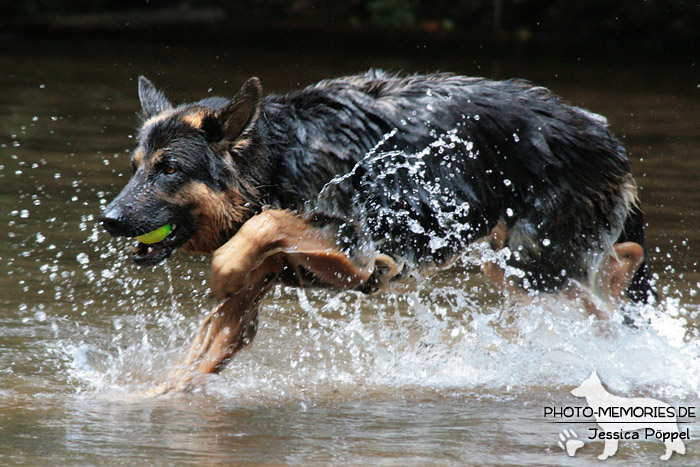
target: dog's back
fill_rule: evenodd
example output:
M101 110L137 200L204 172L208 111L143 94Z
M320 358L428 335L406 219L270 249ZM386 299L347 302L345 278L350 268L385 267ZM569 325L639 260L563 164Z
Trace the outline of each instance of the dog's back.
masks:
M554 289L570 278L585 279L599 252L608 251L621 235L644 239L640 211L630 214L637 192L625 151L608 130L604 118L569 105L545 89L520 81L493 81L442 74L402 77L373 71L366 74L321 82L294 94L267 97L262 111L268 122L287 121L287 125L267 126L277 172L271 183L281 188L269 199L271 204L287 208L313 199L313 210L346 221L364 220L363 230L384 252L417 265L446 262L469 243L487 234L501 219L509 231L505 243L513 253L511 264L525 270L528 284L537 289ZM645 299L649 288L647 276L636 281L637 296ZM301 178L299 167L313 167ZM345 174L326 186L329 179Z

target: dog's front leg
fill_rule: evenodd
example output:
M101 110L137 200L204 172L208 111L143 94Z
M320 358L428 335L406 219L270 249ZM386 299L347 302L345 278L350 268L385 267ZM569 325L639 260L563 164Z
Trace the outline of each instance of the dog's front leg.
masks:
M238 277L239 287L231 291L227 296L219 298L211 314L204 320L190 350L189 355L185 363L172 371L168 377L168 382L152 391L150 395L158 395L173 391L188 391L197 384L202 375L220 372L234 355L252 341L257 331L257 311L259 301L270 288L283 266L279 258L270 257L248 274ZM228 281L234 281L229 276Z
M201 326L200 332L192 346L186 365L197 374L219 373L234 354L252 341L257 331L257 313L258 303L273 282L271 280L264 283L253 284L255 288L244 290L228 298L219 301L210 315Z
M204 321L192 346L185 366L186 372L176 383L176 390L188 390L196 381L197 377L204 374L219 373L233 356L252 341L257 331L258 318L257 314L259 302L274 283L284 265L279 256L269 256L261 260L262 251L255 251L254 243L246 242L244 238L235 238L231 240L237 246L230 250L237 252L237 257L227 257L236 265L251 264L247 270L238 268L225 269L225 273L215 268L212 273L212 292L217 301L213 311ZM219 258L220 262L227 258Z
M222 299L238 293L238 291L264 278L258 272L267 269L260 266L271 264L305 269L327 285L342 289L354 288L364 285L370 277L377 262L394 262L385 255L379 255L369 258L363 258L362 264L343 253L336 244L332 229L328 230L311 225L310 221L303 219L288 211L276 209L269 209L253 217L243 224L235 236L215 252L212 264L211 293L215 298Z
M265 293L273 284L284 268L288 266L298 270L302 268L330 286L340 289L356 288L366 285L377 263L389 272L382 274L383 281L397 274L400 268L390 257L380 254L370 258L363 258L362 265L339 250L328 230L312 226L309 222L287 211L281 210L266 210L248 220L231 239L214 253L211 277L211 295L218 300L217 307L205 321L192 347L185 369L185 375L175 374L174 383L161 392L172 390L188 390L198 375L219 372L235 353L251 341L257 328L257 305Z

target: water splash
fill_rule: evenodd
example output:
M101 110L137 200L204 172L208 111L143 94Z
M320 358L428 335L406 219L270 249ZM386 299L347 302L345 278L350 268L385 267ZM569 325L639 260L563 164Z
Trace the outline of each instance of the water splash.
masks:
M636 307L637 327L623 325L620 313L604 324L589 317L577 302L545 293L527 302L493 292L476 271L483 260L505 265L506 251L495 253L476 245L461 260L460 264L427 280L419 280L412 290L367 296L357 293L276 288L262 303L260 330L252 347L240 353L222 375L211 377L203 387L210 393L245 404L273 403L290 399L311 402L336 398L353 399L364 393L487 393L496 398L515 393L574 386L595 368L614 392L637 391L682 398L700 393L700 354L693 326L700 316L700 308L679 298L696 296L695 288L666 286L660 304ZM177 255L172 262L143 273L131 267L122 242L108 239L92 215L84 214L74 220L42 214L43 204L27 196L8 216L8 238L19 254L3 259L15 274L36 272L33 285L22 279L22 294L41 294L55 301L38 307L21 304L22 318L49 329L43 352L53 356L52 364L67 375L67 386L81 392L111 395L137 394L162 382L170 368L184 355L202 319L213 305L207 298L208 262ZM407 170L420 178L422 159L458 144L469 157L477 157L468 141L456 140L449 133L421 152L401 158L378 147L368 156L376 160L401 160L404 166L389 166L387 170ZM447 228L460 219L459 205L440 218ZM84 202L87 191L66 196L66 205ZM433 235L431 249L441 249L451 239ZM90 210L104 204L108 194L100 191ZM36 219L45 219L48 226L37 235ZM673 268L662 272L672 277Z
M252 390L259 394L266 387L271 398L279 388L306 388L322 392L352 393L390 388L394 390L487 391L529 391L535 388L574 385L596 368L612 389L621 391L654 389L678 398L697 393L700 388L698 376L700 350L695 343L678 338L685 333L682 322L667 317L680 307L678 303L665 302L659 308L646 308L647 325L634 328L613 322L602 323L587 317L577 304L554 296L545 296L529 305L508 309L508 302L480 308L479 297L452 291L454 303L462 301L462 306L435 304L429 295L411 294L386 297L383 304L367 304L364 297L338 296L324 304L322 295L315 306L301 299L300 304L308 317L291 329L283 327L273 330L277 347L264 343L231 368L219 390L224 394L241 396ZM288 361L289 367L265 368L259 360L266 361ZM292 336L295 341L279 347L279 335ZM327 318L325 314L340 314L340 319ZM372 309L370 318L362 316ZM387 305L393 303L393 313Z
M416 285L414 290L367 296L354 292L334 292L277 287L261 306L261 326L253 346L239 354L221 376L211 376L202 389L221 398L233 399L242 404L277 403L291 399L314 403L331 398L352 399L364 393L417 394L427 392L491 394L496 398L542 390L555 390L577 384L595 368L612 391L652 393L658 396L685 398L700 393L700 346L688 337L686 321L698 319L700 309L669 298L654 306L636 306L637 327L622 324L621 312L605 323L588 316L579 304L556 295L542 294L523 303L519 298L497 295L473 271L474 257L465 257L463 265ZM66 337L56 345L66 354L67 370L82 391L95 391L104 395L137 394L160 383L174 363L184 356L201 317L187 315L181 312L182 305L169 292L166 298L137 309L135 314L124 312L97 328L93 322L85 332Z

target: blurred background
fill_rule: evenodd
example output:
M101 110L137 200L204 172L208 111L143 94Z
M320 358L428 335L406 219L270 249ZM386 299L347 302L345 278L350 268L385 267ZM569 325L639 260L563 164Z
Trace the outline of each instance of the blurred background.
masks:
M204 40L222 36L253 39L259 43L282 41L293 35L297 43L318 47L403 48L432 46L441 51L470 50L578 54L602 53L635 58L645 57L680 58L698 51L700 36L700 2L673 0L353 0L346 1L314 0L198 0L178 1L156 0L23 0L0 3L0 27L6 38L16 35L44 33L140 33L154 39L170 40L175 36L189 40L195 37Z

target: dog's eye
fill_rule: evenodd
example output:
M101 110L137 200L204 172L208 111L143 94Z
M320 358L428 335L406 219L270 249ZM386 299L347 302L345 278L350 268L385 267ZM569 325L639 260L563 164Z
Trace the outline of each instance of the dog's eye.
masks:
M161 164L161 170L165 173L171 175L177 172L178 170L178 166L172 161L166 161Z

